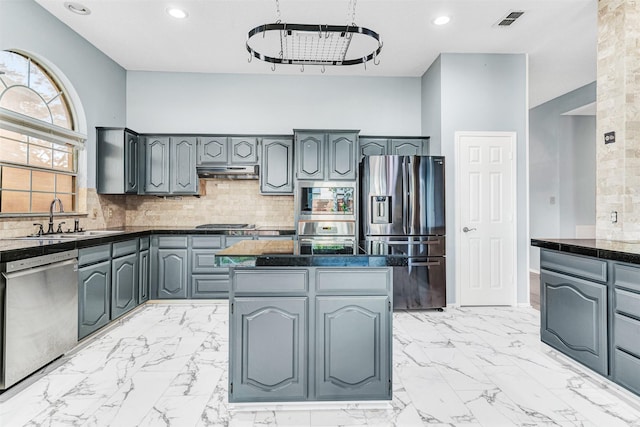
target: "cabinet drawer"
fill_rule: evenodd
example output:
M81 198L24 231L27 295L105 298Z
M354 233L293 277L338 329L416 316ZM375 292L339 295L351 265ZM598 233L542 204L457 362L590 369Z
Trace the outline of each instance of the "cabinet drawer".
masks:
M243 271L234 271L235 277L235 284L234 293L258 293L262 294L275 293L299 293L306 292L308 288L308 274L307 270L283 270L265 271L263 270L259 272Z
M227 298L229 290L229 276L225 274L213 274L209 275L192 275L192 298L218 298L222 297Z
M355 270L352 267L347 269L320 269L316 270L316 292L321 293L341 294L350 293L361 293L385 295L388 293L391 283L390 269L382 269L366 268Z
M96 263L101 261L108 260L111 256L111 244L108 244L81 249L79 251L78 262L79 266L87 265Z
M150 248L150 238L148 237L142 237L144 238L140 238L140 251L142 251Z
M640 359L617 349L614 349L614 362L613 375L614 381L628 388L636 393L640 394Z
M621 264L613 264L614 283L615 287L622 287L630 289L635 291L640 292L640 268Z
M210 248L217 249L222 248L222 236L192 236L192 248Z
M614 289L615 299L615 310L619 312L627 314L635 317L640 318L640 294L638 294L619 289Z
M640 356L640 322L622 315L614 314L614 346L625 350L636 355Z
M571 255L554 251L542 250L540 254L540 264L541 268L562 272L592 280L603 282L607 282L607 265L606 261L602 261L594 258Z
M228 267L215 267L215 254L218 250L198 249L192 249L192 261L191 270L193 274L199 274L224 273L228 274Z
M188 248L188 236L158 236L158 246L161 248Z
M113 243L113 247L112 252L114 258L138 252L138 239L133 239L125 241Z

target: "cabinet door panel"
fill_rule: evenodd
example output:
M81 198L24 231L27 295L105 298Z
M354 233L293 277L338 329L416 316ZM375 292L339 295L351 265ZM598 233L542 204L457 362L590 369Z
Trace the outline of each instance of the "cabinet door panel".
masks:
M284 139L272 139L264 138L262 142L262 150L260 174L260 191L264 194L293 194L293 141Z
M607 289L606 285L588 281L545 270L541 270L541 340L604 375L608 374L607 361Z
M385 155L389 153L389 142L387 139L369 138L359 138L359 160L361 161L363 157L367 156L376 155Z
M323 180L325 175L324 170L324 134L320 133L316 134L306 134L302 133L297 135L297 145L296 149L297 163L297 179L316 179Z
M329 148L328 151L329 158L328 171L328 180L356 180L356 170L357 162L356 158L357 140L357 135L353 133L348 134L329 134L328 139Z
M257 137L230 137L231 157L231 164L256 164L258 160L257 147Z
M389 371L390 345L388 338L390 327L390 312L388 296L358 296L356 297L318 297L316 301L316 387L316 397L321 400L343 399L352 395L367 399L388 399L391 395L391 375Z
M235 298L232 314L232 323L237 329L230 331L233 336L230 362L231 378L235 378L235 383L230 384L230 401L262 401L305 400L307 393L307 364L306 359L307 297L282 298Z
M134 194L138 193L139 187L139 165L140 161L138 156L139 152L139 143L138 136L127 131L125 133L125 192Z
M158 298L162 299L183 298L187 298L188 271L187 260L187 249L158 249Z
M112 266L111 318L114 319L122 315L136 306L136 297L138 285L138 254L131 254L123 257L112 259Z
M149 250L144 250L140 252L139 261L139 268L138 291L138 303L142 303L149 300L149 277L150 259Z
M171 166L170 173L171 179L170 192L176 194L192 194L197 192L196 155L196 139L192 137L184 137L182 138L172 138L171 145Z
M193 274L191 280L192 281L191 298L195 299L200 298L228 298L229 288L229 274Z
M222 164L227 164L228 160L227 137L204 137L199 138L198 147L198 158L197 165Z
M427 147L423 140L415 139L391 139L391 150L390 154L395 155L426 155L427 150L426 147Z
M145 154L146 158L145 165L145 193L168 193L170 189L169 184L169 137L147 137L145 144Z
M79 330L78 334L80 339L97 330L108 323L110 319L110 299L111 277L111 261L105 261L98 264L85 267L79 269Z

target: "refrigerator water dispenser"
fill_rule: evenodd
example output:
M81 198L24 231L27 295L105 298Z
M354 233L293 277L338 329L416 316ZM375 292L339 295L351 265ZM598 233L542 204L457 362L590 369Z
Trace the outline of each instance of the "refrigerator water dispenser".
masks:
M372 204L371 209L371 219L373 224L389 224L391 221L390 209L391 209L391 196L372 196L371 200Z

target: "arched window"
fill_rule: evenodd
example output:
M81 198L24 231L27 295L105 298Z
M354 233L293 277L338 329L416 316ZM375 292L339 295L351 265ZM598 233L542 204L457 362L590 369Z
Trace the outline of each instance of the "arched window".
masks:
M76 132L72 107L64 89L44 67L33 59L21 53L10 51L0 51L0 215L35 214L48 212L54 197L62 201L65 212L75 212L77 207L77 147L84 142L84 137Z

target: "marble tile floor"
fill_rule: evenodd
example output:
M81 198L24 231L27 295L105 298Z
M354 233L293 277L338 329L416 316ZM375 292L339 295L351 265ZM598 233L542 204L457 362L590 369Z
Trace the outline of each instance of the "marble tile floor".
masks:
M393 401L379 409L351 404L327 409L311 405L288 406L256 411L241 410L227 403L228 312L226 302L146 304L58 361L43 374L35 376L0 396L0 425L4 427L23 426L170 426L174 427L211 426L502 426L640 426L640 399L555 352L539 341L539 312L531 308L514 307L484 308L449 308L444 311L400 312L394 314L393 366L394 384Z

